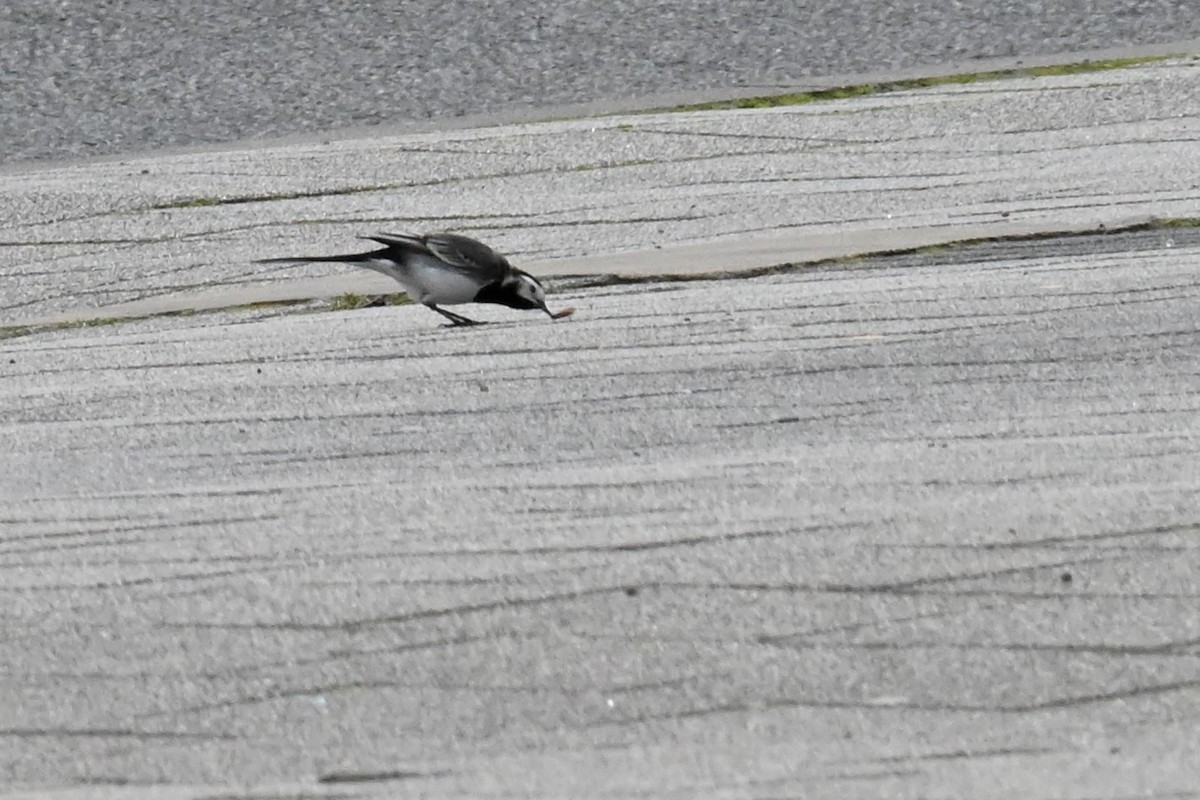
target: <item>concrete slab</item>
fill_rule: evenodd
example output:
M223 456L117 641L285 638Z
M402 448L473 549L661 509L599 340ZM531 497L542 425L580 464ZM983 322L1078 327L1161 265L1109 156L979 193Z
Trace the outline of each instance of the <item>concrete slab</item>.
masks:
M344 280L288 286L338 273L328 265L283 267L252 264L264 256L352 250L359 235L387 228L452 228L484 239L540 274L612 273L642 275L751 268L959 238L1122 224L1131 218L1195 216L1200 126L1200 61L1185 59L1090 74L990 81L764 110L620 116L147 158L10 173L0 208L0 325L18 325L91 315L108 316L214 301L172 297L197 293L245 290L244 301L379 290L388 285L345 267Z
M450 331L425 309L398 307L347 312L210 314L49 333L0 342L0 436L6 452L0 537L0 599L6 643L0 651L0 778L22 797L57 797L53 785L116 797L305 796L708 796L1085 797L1164 796L1196 786L1200 660L1194 651L1200 468L1200 336L1195 317L1200 236L1183 231L970 248L736 280L577 289L565 296L581 313L560 324L508 312L494 327Z
M1188 797L1200 783L1196 573L1200 516L1199 228L1183 227L947 248L735 279L582 286L561 280L557 297L580 311L561 323L487 308L488 327L448 331L430 311L405 306L334 313L271 307L149 319L0 339L0 796L30 798L629 796L1009 798ZM1183 59L1131 70L943 88L768 111L632 116L80 165L6 174L1 261L4 325L196 305L374 289L359 273L300 268L258 273L249 260L282 252L337 251L375 227L454 227L487 238L547 275L706 274L967 238L1196 216L1199 65Z

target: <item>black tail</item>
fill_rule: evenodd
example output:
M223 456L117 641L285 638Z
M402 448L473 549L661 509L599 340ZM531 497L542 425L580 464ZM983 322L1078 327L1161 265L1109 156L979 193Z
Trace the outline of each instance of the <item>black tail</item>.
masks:
M304 256L269 258L256 260L252 263L306 263L327 262L356 263L385 258L391 248L385 248L364 253L324 256Z

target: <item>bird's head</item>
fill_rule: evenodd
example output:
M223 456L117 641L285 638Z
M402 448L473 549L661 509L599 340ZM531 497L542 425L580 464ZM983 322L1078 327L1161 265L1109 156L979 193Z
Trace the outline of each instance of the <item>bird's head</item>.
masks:
M518 309L534 309L543 311L553 319L561 319L574 314L574 308L570 307L557 312L550 311L546 304L546 295L544 286L533 276L519 270L514 271L502 281L497 281L482 288L475 297L475 302L498 304Z
M506 304L513 308L526 309L540 309L552 316L546 304L546 295L544 286L533 276L520 270L515 270L513 276L504 282L503 287L508 297Z

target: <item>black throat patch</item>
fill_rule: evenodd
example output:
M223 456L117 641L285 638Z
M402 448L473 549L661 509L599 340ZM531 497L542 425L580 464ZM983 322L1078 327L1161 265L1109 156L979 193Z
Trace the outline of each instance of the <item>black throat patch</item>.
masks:
M505 283L501 281L496 281L481 288L475 297L473 302L498 304L518 309L534 309L539 308L536 304L516 292L517 283L513 282Z

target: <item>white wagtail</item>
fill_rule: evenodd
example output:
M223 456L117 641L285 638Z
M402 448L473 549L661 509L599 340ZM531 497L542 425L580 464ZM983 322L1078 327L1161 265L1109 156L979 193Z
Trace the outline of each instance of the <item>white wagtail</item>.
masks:
M574 313L573 307L551 313L546 304L544 286L531 275L512 266L506 258L480 242L462 235L443 233L420 235L381 233L364 238L383 244L383 248L368 252L343 255L262 259L259 263L334 262L353 264L387 275L400 283L409 297L444 316L454 325L472 325L481 323L439 307L470 302L499 304L517 309L540 309L556 320Z

